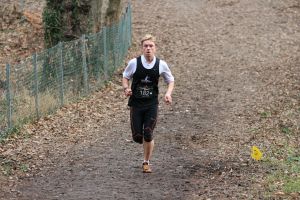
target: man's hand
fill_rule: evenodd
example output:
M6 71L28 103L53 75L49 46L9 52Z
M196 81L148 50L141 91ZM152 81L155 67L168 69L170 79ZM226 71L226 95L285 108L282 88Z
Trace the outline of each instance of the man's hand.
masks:
M171 95L174 87L174 82L175 81L171 82L168 84L168 88L164 98L165 102L169 105L172 104L172 99Z
M164 99L167 105L168 103L168 105L172 104L172 98L170 94L166 94L164 98Z
M127 96L128 97L132 95L132 90L129 88L125 88L124 91L125 96Z
M123 90L126 97L128 97L132 95L132 91L130 87L129 86L129 79L123 77L122 82Z

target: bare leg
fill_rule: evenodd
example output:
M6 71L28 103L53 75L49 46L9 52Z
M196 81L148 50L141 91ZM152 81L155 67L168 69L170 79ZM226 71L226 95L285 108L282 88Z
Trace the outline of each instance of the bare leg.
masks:
M147 161L151 159L149 158L151 158L154 147L154 140L150 141L152 142L148 142L144 141L143 145L144 149L144 160L148 160Z

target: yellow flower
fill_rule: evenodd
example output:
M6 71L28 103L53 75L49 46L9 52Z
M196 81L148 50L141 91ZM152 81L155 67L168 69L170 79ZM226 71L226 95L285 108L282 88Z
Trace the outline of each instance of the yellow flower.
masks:
M257 160L261 160L262 156L262 152L260 150L257 146L252 146L252 150L251 157L256 160L259 161Z

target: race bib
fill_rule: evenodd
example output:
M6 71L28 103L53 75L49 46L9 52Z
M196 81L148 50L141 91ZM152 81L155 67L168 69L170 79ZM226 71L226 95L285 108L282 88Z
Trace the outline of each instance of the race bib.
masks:
M136 98L152 98L153 96L153 87L145 86L141 86L137 87L135 95Z

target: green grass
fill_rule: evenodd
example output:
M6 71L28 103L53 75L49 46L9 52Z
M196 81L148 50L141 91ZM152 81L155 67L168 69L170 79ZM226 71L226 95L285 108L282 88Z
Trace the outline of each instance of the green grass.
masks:
M294 179L289 179L284 183L283 190L286 193L291 193L300 192L300 181L299 177Z
M266 118L271 117L271 113L269 112L261 112L260 115L261 118Z
M4 158L0 158L0 173L1 173L6 176L9 176L13 174L17 170L19 170L24 173L28 172L30 170L29 165L30 164L20 163L16 161Z
M27 164L22 164L21 163L20 168L22 172L26 172L29 171L29 165Z
M10 160L2 159L1 158L0 168L3 174L7 176L11 175L14 167L14 162Z
M291 135L293 133L291 129L292 128L290 128L286 126L282 127L281 128L281 132L287 135Z
M272 169L269 174L266 178L265 184L267 189L267 194L265 195L269 197L279 192L283 192L283 194L287 197L295 193L300 193L300 155L298 155L297 150L286 146L281 149L277 149L273 155L275 156L269 158L265 160L266 166L267 164L268 169ZM279 155L284 158L275 158Z

